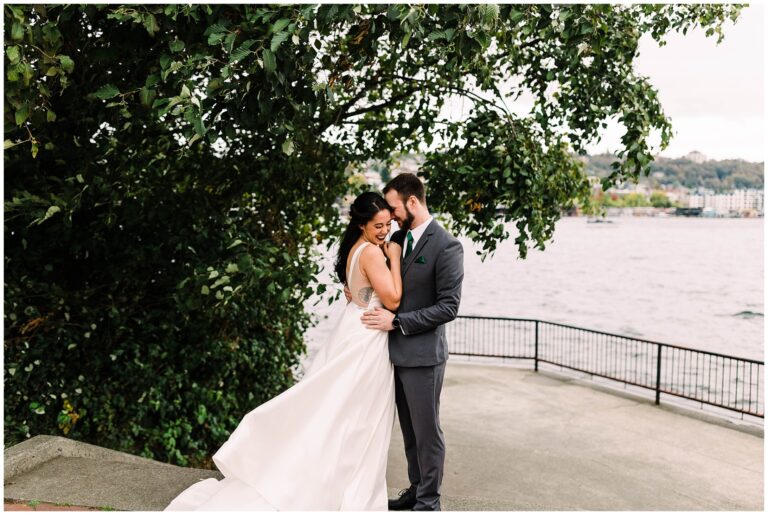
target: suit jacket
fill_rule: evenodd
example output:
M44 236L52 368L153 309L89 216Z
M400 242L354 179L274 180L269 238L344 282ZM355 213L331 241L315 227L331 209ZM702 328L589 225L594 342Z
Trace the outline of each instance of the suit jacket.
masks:
M396 366L408 367L431 366L445 362L449 358L444 324L455 319L459 309L463 276L463 248L459 241L451 235L433 219L408 257L402 261L401 268L403 287L402 299L397 313L402 327L389 332L389 352L392 363ZM393 234L391 240L403 246L407 231L400 230Z

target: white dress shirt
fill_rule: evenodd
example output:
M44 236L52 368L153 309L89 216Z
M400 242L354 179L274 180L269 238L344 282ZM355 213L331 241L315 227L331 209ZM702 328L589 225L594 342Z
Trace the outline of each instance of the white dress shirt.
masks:
M425 231L430 222L434 219L431 215L429 218L417 227L413 228L409 231L413 237L413 244L412 250L415 251L417 245L419 240ZM407 249L408 242L406 234L406 239L404 240L404 244L402 254L405 258L405 253Z

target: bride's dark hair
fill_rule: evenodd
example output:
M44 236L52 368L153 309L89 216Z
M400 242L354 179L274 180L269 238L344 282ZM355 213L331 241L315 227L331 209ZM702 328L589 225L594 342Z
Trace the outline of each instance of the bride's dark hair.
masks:
M352 204L350 208L350 221L345 233L341 241L335 267L336 273L342 283L347 283L346 271L347 259L350 251L362 233L361 225L365 225L369 221L382 210L387 210L391 212L391 208L383 197L379 194L375 192L366 192L358 196Z

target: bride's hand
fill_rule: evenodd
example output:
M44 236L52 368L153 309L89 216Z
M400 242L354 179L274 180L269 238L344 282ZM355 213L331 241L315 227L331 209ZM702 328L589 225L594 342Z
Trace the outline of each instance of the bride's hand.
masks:
M398 259L402 253L402 247L398 244L394 242L390 241L385 243L386 247L385 249L387 256L390 260L394 259Z

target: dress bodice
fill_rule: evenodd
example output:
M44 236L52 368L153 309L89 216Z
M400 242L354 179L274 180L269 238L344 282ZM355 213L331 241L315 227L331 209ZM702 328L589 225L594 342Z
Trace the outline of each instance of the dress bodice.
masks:
M382 307L383 305L370 283L365 277L362 272L359 265L359 258L364 248L371 244L368 242L363 242L354 253L351 260L348 276L348 284L352 297L352 302L362 308L372 309L376 307Z

